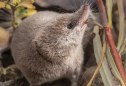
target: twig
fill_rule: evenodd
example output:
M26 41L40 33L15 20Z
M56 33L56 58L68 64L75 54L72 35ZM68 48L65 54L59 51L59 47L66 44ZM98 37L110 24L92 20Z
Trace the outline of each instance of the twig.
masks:
M15 7L12 7L12 23L13 29L17 28L15 26Z
M15 13L17 5L14 6L13 4L10 4L12 12L12 23L13 31L16 27L15 26L16 19L15 21L16 17L15 19Z
M93 81L98 73L102 65L102 63L104 59L105 56L104 56L106 48L106 43L103 44L102 52L99 63L91 79L87 85L87 86L91 86Z
M116 48L113 38L112 31L110 30L112 30L110 26L108 26L108 22L106 13L104 5L102 1L103 0L97 0L98 7L101 15L103 25L106 33L106 37L108 41L108 43L110 47L110 49L114 58L116 64L121 76L123 80L125 85L126 85L126 76L122 62L121 57L119 53Z

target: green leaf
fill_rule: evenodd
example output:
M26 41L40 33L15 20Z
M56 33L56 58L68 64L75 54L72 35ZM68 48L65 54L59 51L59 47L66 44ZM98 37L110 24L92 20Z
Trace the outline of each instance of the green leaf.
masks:
M105 86L116 86L115 82L114 81L113 77L108 64L107 61L106 57L105 57L101 67L100 72L103 82ZM96 35L93 41L94 47L94 49L95 53L94 51L95 54L96 62L99 63L99 61L102 51L102 45L101 40L99 34L99 29L100 28L96 27L94 28L94 32Z

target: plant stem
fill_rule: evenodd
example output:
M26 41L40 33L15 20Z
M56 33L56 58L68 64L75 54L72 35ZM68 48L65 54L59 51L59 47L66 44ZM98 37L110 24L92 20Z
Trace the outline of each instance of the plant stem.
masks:
M103 26L105 30L106 34L107 41L110 47L110 49L116 64L122 78L124 82L125 86L126 86L126 76L122 62L121 57L118 51L117 50L113 39L112 30L110 26L108 26L108 22L106 13L104 5L102 0L97 0L97 4L101 15Z
M92 77L87 85L87 86L91 86L93 82L99 71L102 65L102 63L104 59L105 56L104 56L106 49L106 43L104 43L102 48L102 52L99 63Z
M12 14L12 25L13 29L17 28L15 26L16 19L15 21L15 13L16 7L12 5L11 4Z

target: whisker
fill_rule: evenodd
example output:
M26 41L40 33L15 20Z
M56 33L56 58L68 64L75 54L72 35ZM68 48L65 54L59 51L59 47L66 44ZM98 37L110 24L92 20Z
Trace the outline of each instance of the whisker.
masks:
M83 4L85 4L85 0L83 0Z
M96 2L96 0L92 0L92 2L90 4L90 9L92 10L93 9L97 9Z
M97 4L94 3L91 5L90 6L91 9L97 6L94 6Z
M99 12L97 11L96 0L83 0L83 3L88 4L90 6L91 12Z
M88 0L88 4L90 5L93 1L92 0Z
M90 0L92 1L88 4L91 6L95 3L95 0Z
M85 0L85 3L88 4L89 0Z
M93 13L99 12L96 10L91 10L92 14Z
M96 7L95 4L89 8L93 9L97 9L97 5Z

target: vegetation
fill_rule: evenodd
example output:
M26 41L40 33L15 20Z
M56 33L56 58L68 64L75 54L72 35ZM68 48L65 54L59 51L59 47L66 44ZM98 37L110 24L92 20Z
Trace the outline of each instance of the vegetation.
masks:
M96 61L98 65L91 79L87 85L87 86L91 86L93 82L96 78L95 77L100 73L104 86L126 86L126 75L125 71L126 67L126 33L125 35L126 29L126 24L125 26L126 20L126 1L124 0L106 0L105 6L103 3L102 0L96 0L99 10L100 16L101 14L100 18L102 21L102 29L97 25L94 26L94 32L96 35L94 39L93 38L93 42L94 48L93 46ZM33 0L5 0L1 1L0 2L0 9L4 9L3 8L11 12L11 27L15 30L17 26L21 23L22 19L31 16L35 13L36 13L35 7L33 5ZM5 30L5 28L0 27L0 48L5 48L8 44L10 38L12 34ZM7 69L8 71L8 68L2 68L1 67L0 72L2 71L1 76L4 72L4 75Z

